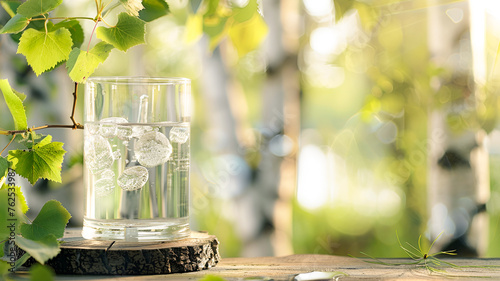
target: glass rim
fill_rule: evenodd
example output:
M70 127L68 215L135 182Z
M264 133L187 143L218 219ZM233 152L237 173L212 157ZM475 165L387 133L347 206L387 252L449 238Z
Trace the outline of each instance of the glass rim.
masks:
M190 84L192 79L181 77L159 77L137 76L96 76L94 77L89 77L86 82L102 83L109 84L126 84L131 85L136 84L134 85L148 84L165 85L186 84Z

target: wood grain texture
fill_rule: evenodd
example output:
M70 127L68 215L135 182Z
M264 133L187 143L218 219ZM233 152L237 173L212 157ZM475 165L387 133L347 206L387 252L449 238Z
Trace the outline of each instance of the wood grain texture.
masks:
M220 258L218 247L219 243L216 237L203 232L192 232L189 238L176 241L154 242L129 242L89 240L83 239L78 231L68 231L65 236L59 255L47 262L54 269L57 274L100 275L139 275L162 274L190 272L211 268L219 262Z
M292 256L274 257L239 258L224 258L214 267L207 270L182 273L159 275L123 276L97 275L63 275L59 274L55 277L55 281L126 280L140 281L153 280L188 281L198 281L208 275L213 275L221 277L228 281L295 281L298 274L316 271L325 272L340 272L346 275L339 276L338 280L455 280L483 280L487 278L491 280L500 280L500 259L453 259L447 258L446 261L455 263L462 266L474 266L467 268L452 268L448 266L440 267L447 272L433 273L421 267L413 265L404 266L371 264L356 258L327 255L290 255ZM20 281L29 280L27 273L18 273L13 280ZM410 258L405 259L384 259L383 261L390 263L409 262ZM309 279L309 281L318 281L321 279ZM335 280L330 277L330 281Z

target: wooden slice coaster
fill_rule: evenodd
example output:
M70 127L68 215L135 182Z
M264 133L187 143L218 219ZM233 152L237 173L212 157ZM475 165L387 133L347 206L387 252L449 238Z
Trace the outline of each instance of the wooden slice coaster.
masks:
M213 267L219 262L220 258L218 247L219 243L216 237L203 232L192 232L189 238L175 241L155 242L130 242L87 240L82 238L79 231L68 231L61 245L61 252L54 258L46 262L59 274L71 274L106 275L110 274L129 275L164 274L197 271Z

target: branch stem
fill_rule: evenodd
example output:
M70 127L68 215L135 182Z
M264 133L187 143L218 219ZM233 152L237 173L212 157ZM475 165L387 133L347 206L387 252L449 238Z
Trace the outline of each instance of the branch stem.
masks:
M119 7L121 5L120 2L116 2L114 5L106 9L108 10L104 11L103 9L103 13L101 17L101 18L105 18L109 13L110 12L117 7ZM111 2L106 5L106 7L111 3Z
M90 48L90 44L92 40L92 38L94 34L100 20L100 17L98 17L98 18L95 22L95 24L92 30L89 40L87 47L87 53L89 52Z
M75 82L75 87L73 95L74 99L73 100L72 112L70 118L73 123L73 129L83 129L83 126L75 121L74 117L75 113L76 106L77 100L78 84L79 83Z
M11 130L7 131L6 135L12 135L26 133L28 132L40 130L52 128L61 128L78 129L82 129L84 128L83 125L79 124L78 123L76 128L75 125L68 125L54 124L50 124L48 125L44 125L27 129L25 130Z
M95 1L96 7L96 11L98 15L99 13L99 7L100 9L98 1L96 0Z
M14 140L17 134L29 133L29 132L46 129L53 128L70 128L74 130L78 129L82 129L85 127L76 121L74 118L77 100L78 84L76 81L73 96L74 97L73 101L72 112L70 118L73 124L71 125L67 125L53 124L34 127L23 130L0 130L0 135L13 135L10 141L0 152L0 156Z
M15 139L15 135L17 134L13 134L11 139L8 144L4 147L0 153L0 157L1 155L6 149L13 141Z
M108 7L108 5L112 3L114 1L109 1L109 2L102 6L101 13ZM116 4L111 8L109 9L112 9L120 5L118 2L117 4Z
M102 18L100 18L101 21L105 23L108 27L112 28L116 26L114 26L109 24Z
M31 18L30 21L47 20L55 20L53 19L60 20L65 20L82 19L95 21L95 19L90 17L50 17L46 18Z

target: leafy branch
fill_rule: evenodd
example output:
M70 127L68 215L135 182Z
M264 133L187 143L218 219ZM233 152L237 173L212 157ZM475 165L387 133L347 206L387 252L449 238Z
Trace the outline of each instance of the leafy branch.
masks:
M30 138L37 131L51 128L84 129L82 125L74 119L77 100L78 85L85 82L114 49L125 52L131 47L145 43L145 24L169 14L169 5L163 0L95 0L96 15L92 17L81 16L71 17L50 16L51 12L62 4L62 0L28 0L22 4L20 0L7 1L0 0L1 5L12 17L0 30L0 34L17 35L18 45L17 53L24 55L27 61L37 76L54 69L64 63L69 77L75 84L71 117L71 125L56 124L28 127L22 102L25 96L11 88L7 80L0 80L0 88L13 117L15 126L13 130L0 130L0 135L10 135L14 137L2 150L2 154L14 140L29 145L25 148L32 149L39 138ZM215 48L227 35L241 56L253 50L261 43L267 32L267 27L258 11L257 0L250 0L245 7L231 6L224 1L214 0L205 0L202 7L192 7L196 11L188 20L186 24L189 33L194 33L190 30L203 31L210 39L210 48ZM79 20L90 20L95 23L85 48L80 48L84 41L84 35ZM104 20L111 11L122 6L125 11L118 14L116 23L113 27ZM100 41L91 48L91 42L94 34ZM0 177L4 176L6 169L0 169ZM0 162L5 162L2 157L0 152ZM26 165L33 164L29 161ZM98 26L102 23L106 26ZM10 157L6 161L14 159Z
M29 127L23 103L26 96L13 89L6 79L0 80L0 90L14 121L14 129L0 129L0 135L11 136L10 142L0 151L0 202L8 202L9 209L0 211L0 267L0 276L5 273L9 262L11 271L16 269L31 257L42 264L59 253L59 239L63 237L65 227L71 216L59 201L51 200L44 205L33 222L26 217L27 205L20 188L6 183L6 179L12 179L16 173L29 180L31 184L42 178L61 183L61 168L65 151L61 142L53 142L50 135L44 136L36 133L37 131L52 128L84 129L82 125L75 120L75 111L77 102L78 86L91 76L98 66L106 60L113 49L125 52L133 46L144 43L145 31L145 23L169 13L169 6L162 0L144 0L144 2L160 4L162 8L159 12L155 6L156 16L141 17L138 10L148 10L142 4L142 0L95 0L96 10L96 17L54 17L49 14L60 5L63 0L47 0L7 1L1 0L0 4L12 18L0 30L0 34L11 34L11 38L18 43L17 53L22 54L37 76L43 73L48 72L65 63L69 78L74 81L73 103L70 119L72 124L68 125L52 124ZM85 49L81 49L84 39L84 32L79 20L92 20L95 24ZM104 19L112 9L123 7L126 11L118 14L118 20L115 26L109 25ZM4 249L13 249L14 245L26 252L22 257L16 259L15 263L9 258L13 253ZM1 156L15 140L26 149L9 150L7 157ZM100 41L91 48L91 43L94 33ZM13 222L20 224L15 227L7 227ZM34 271L44 270L35 268ZM98 26L102 23L106 26Z
M2 182L0 190L0 199L3 202L8 202L8 212L4 211L0 212L0 221L10 223L5 227L0 228L0 254L2 258L0 265L8 262L13 270L20 267L31 257L42 264L59 253L60 249L58 239L62 238L64 233L65 228L71 216L61 203L55 200L51 200L45 203L38 215L31 223L25 214L28 209L25 198L19 187L13 187ZM14 261L8 257L17 255L14 249L14 245L26 252ZM15 201L9 199L17 198Z
M169 13L168 5L162 0L144 0L148 3L159 3L163 10L158 11L158 4L148 9L155 8L156 16L147 15L141 19L140 10L147 12L148 8L143 6L141 1L133 0L106 1L100 0L95 0L96 10L96 17L52 17L48 14L61 4L63 0L29 0L23 3L19 1L0 1L2 5L12 17L0 30L0 34L21 34L17 52L25 56L27 61L37 76L53 69L65 62L68 75L74 82L73 103L70 119L73 124L69 125L52 124L40 126L28 127L23 102L25 96L12 89L7 80L0 80L0 89L2 93L14 120L15 130L0 130L0 135L13 135L11 141L2 149L2 153L16 140L23 144L27 144L26 148L32 152L39 147L35 145L41 137L34 138L35 131L53 128L60 128L83 129L82 125L75 120L75 110L77 102L78 85L84 82L95 71L97 67L107 59L111 51L116 48L121 51L126 51L133 46L144 43L146 21L154 20ZM37 181L32 175L53 175L47 179L60 181L60 176L56 177L54 173L43 171L37 173L28 171L33 170L33 161L24 162L18 161L17 156L23 154L18 151L10 151L7 160L10 166L21 170L20 175L30 179L32 184ZM95 23L86 48L82 51L81 46L84 40L83 30L78 20L91 20ZM126 11L118 14L118 20L115 26L108 25L104 18L112 10L122 6ZM94 34L101 40L90 49L90 43ZM0 177L5 175L7 169L0 169ZM102 21L108 27L98 26ZM0 156L1 162L5 162L5 158ZM47 158L42 154L41 159ZM34 159L30 155L29 160ZM55 164L60 165L59 161ZM17 165L13 163L22 163Z
M4 247L14 241L16 246L26 251L26 254L17 260L14 269L20 266L31 256L42 264L59 252L59 242L70 215L59 202L52 200L46 203L34 221L30 223L25 214L28 208L19 187L12 187L4 183L14 172L29 180L32 185L41 178L61 182L61 168L65 151L61 142L53 142L50 135L44 136L36 132L51 128L84 129L82 125L75 120L78 86L91 76L100 64L105 62L109 55L114 49L125 52L131 47L145 43L145 24L166 15L170 12L168 4L163 0L95 0L95 17L83 16L67 17L50 15L64 0L0 0L0 4L12 18L0 30L0 34L8 34L18 44L17 53L22 54L36 75L51 71L64 64L69 77L74 83L73 101L70 119L72 124L52 124L29 127L23 103L26 96L12 88L6 79L0 81L0 90L13 118L14 129L0 129L0 135L11 136L10 142L0 151L0 202L8 202L10 194L15 194L14 209L10 214L0 210L0 222L7 223L7 219L15 219L21 224L12 239L4 226L0 224L0 258L0 277L5 272L7 253L2 252ZM203 33L209 36L211 50L228 36L240 57L257 48L267 33L267 28L259 12L256 0L250 0L245 7L234 6L228 1L205 0L192 3L193 14L189 16L186 25L188 41L199 39ZM93 21L94 24L86 45L82 46L84 42L84 32L79 21ZM10 150L6 157L1 156L15 140L25 149ZM124 10L117 15L116 24L112 25L108 23L112 11L119 8ZM95 36L99 40L95 45L91 45ZM45 271L35 267L32 272Z

